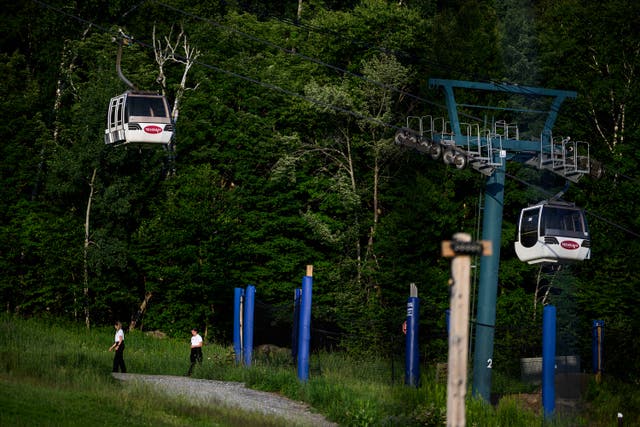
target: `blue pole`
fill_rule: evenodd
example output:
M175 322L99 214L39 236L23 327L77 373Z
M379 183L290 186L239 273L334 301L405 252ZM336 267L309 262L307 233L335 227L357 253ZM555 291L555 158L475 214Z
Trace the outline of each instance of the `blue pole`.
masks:
M309 357L310 335L312 296L312 287L313 279L311 275L305 275L302 280L302 287L299 329L298 348L297 372L299 380L307 381L309 377Z
M545 305L543 312L543 331L542 352L543 356L542 365L542 400L545 418L551 416L555 409L555 386L556 330L556 308L551 305Z
M255 295L255 287L252 285L248 285L245 292L244 315L243 336L244 346L243 350L244 358L244 362L246 366L251 366L253 346L254 317Z
M596 374L596 380L600 382L600 378L602 370L602 353L604 333L604 320L593 320L593 326L592 355L593 363L593 373Z
M240 329L240 320L242 315L241 308L241 303L244 292L242 288L234 288L234 309L233 332L233 345L235 356L235 360L237 364L241 362L242 358L242 343Z
M494 331L495 327L497 290L500 255L502 220L504 196L505 170L504 158L503 162L487 180L484 200L485 204L483 216L483 240L491 242L493 250L491 255L481 257L480 263L479 286L477 305L477 317L473 374L473 395L481 398L488 402L490 401L492 368L493 364ZM500 157L493 160L500 160Z
M292 339L291 352L293 360L297 362L298 350L298 342L300 314L300 308L302 292L302 288L296 288L294 292L294 315L293 320Z
M409 297L407 304L407 324L405 366L405 384L418 387L420 382L419 346L419 299L416 297Z

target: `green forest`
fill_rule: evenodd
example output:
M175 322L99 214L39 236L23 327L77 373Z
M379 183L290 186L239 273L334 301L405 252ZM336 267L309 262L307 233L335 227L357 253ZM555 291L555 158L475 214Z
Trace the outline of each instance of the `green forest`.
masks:
M520 210L565 189L566 179L509 158L506 170L495 332L494 369L519 376L519 358L540 355L542 307L552 303L558 310L558 355L580 355L583 371L591 370L592 320L604 320L604 374L635 383L640 379L640 341L633 336L640 328L640 279L633 256L640 250L639 155L633 147L640 143L640 34L636 28L640 3L629 0L584 1L574 0L296 0L278 2L230 0L182 1L29 0L4 4L1 23L0 145L0 292L4 311L21 316L71 320L91 326L134 321L144 330L185 337L194 325L206 331L207 341L231 342L234 287L256 286L256 342L290 346L294 294L308 265L313 265L312 345L359 355L402 353L402 329L411 282L419 288L421 356L427 364L447 359L445 312L449 304L450 260L441 255L441 243L462 231L480 240L486 176L471 168L459 169L393 142L408 117L447 117L444 92L427 84L433 78L532 86L577 92L560 109L553 133L589 143L590 155L605 170L600 178L587 175L569 186L563 198L585 208L592 238L591 260L553 268L521 262L513 249ZM108 100L129 89L116 69L117 51L122 44L121 73L140 89L165 95L174 114L175 137L168 148L104 144ZM535 138L541 115L522 112L542 109L532 96L513 100L492 92L462 91L455 93L465 121L475 117L481 127L503 119ZM477 298L477 275L474 268L472 305ZM474 103L503 109L473 110Z

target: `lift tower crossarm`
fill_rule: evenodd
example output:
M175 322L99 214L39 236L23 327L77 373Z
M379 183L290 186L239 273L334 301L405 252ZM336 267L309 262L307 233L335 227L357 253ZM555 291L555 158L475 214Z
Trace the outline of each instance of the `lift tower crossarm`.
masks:
M444 86L491 91L500 91L509 93L520 94L555 97L575 98L578 94L574 91L559 90L514 84L489 82L491 83L465 81L445 79L432 79L428 79L431 87Z
M561 104L568 98L576 98L577 94L575 91L568 91L501 83L488 83L441 79L429 79L429 87L442 87L445 94L445 99L449 117L451 129L456 136L462 135L458 111L458 105L455 99L454 88L472 89L530 96L550 97L554 98L548 111L546 120L541 134L541 138L551 138L552 133L551 131L555 123ZM511 139L505 139L502 143L503 149L510 151L536 151L540 150L540 143L536 142ZM474 105L474 107L490 109L494 107L478 105ZM548 145L548 141L542 141L544 146Z

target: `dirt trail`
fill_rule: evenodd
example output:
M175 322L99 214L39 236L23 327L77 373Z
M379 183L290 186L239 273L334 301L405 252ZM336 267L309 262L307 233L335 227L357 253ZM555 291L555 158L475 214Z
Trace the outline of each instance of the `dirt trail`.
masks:
M283 420L283 426L322 427L337 427L337 424L328 421L320 414L312 413L307 405L281 396L277 394L249 389L241 383L189 378L176 376L131 374L113 373L114 378L128 382L137 382L154 385L157 389L170 395L183 396L203 404L220 405L239 408L246 411L259 413Z

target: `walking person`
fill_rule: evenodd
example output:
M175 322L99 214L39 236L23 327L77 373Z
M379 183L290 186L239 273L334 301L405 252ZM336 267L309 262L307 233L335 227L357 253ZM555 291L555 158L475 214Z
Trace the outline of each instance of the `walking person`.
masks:
M203 357L202 352L203 340L201 336L199 335L198 330L195 328L191 330L192 337L191 337L190 366L187 376L191 376L196 363L201 364Z
M125 350L124 335L122 325L120 321L116 321L114 326L116 330L114 341L114 343L109 349L109 351L115 350L112 372L119 372L126 373L126 368L123 356L124 348Z

